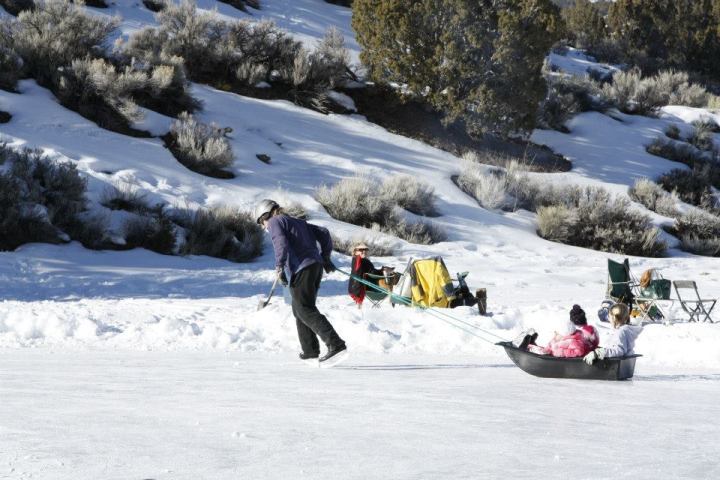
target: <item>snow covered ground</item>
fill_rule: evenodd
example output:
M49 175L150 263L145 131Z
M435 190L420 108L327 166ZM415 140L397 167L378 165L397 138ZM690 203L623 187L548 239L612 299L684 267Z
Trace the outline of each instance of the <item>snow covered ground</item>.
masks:
M81 352L24 350L0 353L0 478L19 480L45 478L56 480L99 479L309 479L325 478L460 479L497 478L600 479L719 478L720 426L716 421L720 376L652 370L641 364L632 382L589 382L536 379L501 361L480 361L476 356L398 356L356 355L334 370L308 369L291 355L274 356L240 353Z
M452 310L452 316L484 330L483 340L422 312L399 307L357 310L346 293L346 277L337 271L324 279L318 304L348 343L352 358L335 370L310 369L296 361L297 342L291 310L280 294L260 313L257 302L270 290L274 258L268 241L263 256L246 265L203 257L169 257L145 251L94 252L77 245L26 245L13 252L0 252L0 478L97 479L158 478L499 478L718 478L717 398L720 388L720 325L688 324L674 305L675 324L647 326L635 346L641 357L634 381L617 383L540 380L520 372L490 340L510 339L529 326L539 331L541 343L562 327L573 302L583 306L592 320L605 293L607 259L624 257L547 242L536 235L535 215L522 211L511 214L485 210L452 183L461 161L448 153L390 133L358 116L322 115L282 101L261 101L194 84L193 93L205 104L200 119L233 128L234 180L216 180L187 170L155 139L130 138L104 130L58 105L52 95L32 81L22 81L19 95L0 90L0 108L14 117L0 128L0 142L42 148L55 159L74 162L87 178L94 210L120 220L96 202L110 185L132 185L154 202L193 207L225 203L245 208L266 197L303 203L313 222L329 227L339 238L379 237L397 246L397 256L372 259L401 269L410 258L443 255L451 273L468 270L470 288L488 288L488 317L469 307ZM681 165L647 154L644 147L672 123L682 128L710 111L669 106L658 119L623 115L580 114L568 123L571 134L537 130L532 137L573 161L571 172L535 175L555 183L599 185L623 196L637 178L655 176ZM393 174L410 174L436 188L441 216L433 220L448 231L448 242L421 247L331 219L311 195L317 187L359 173L378 180ZM264 0L266 8L249 16L223 4L202 0L198 4L240 18L271 18L306 41L319 40L329 24L339 27L357 56L348 10L317 0ZM669 259L630 258L634 273L658 267L666 278L696 280L703 296L720 297L720 259L696 257L671 248ZM124 34L155 21L139 2L118 1L100 14L122 14ZM165 133L172 119L149 112L144 125L155 133ZM567 57L567 68L585 71L587 60L575 53ZM337 266L349 271L349 257L333 254ZM272 156L270 165L256 159L259 152ZM658 225L668 220L653 214Z

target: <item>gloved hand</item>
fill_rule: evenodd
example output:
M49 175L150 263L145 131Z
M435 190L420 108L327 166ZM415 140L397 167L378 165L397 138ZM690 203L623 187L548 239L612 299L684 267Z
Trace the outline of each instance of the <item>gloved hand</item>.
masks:
M597 348L590 352L583 358L584 362L588 364L588 365L592 365L596 360L601 360L605 358L606 354L605 349L601 348Z
M288 282L286 274L283 268L279 267L276 269L276 273L278 281L280 282L282 286L286 287L288 286Z
M328 256L324 257L323 258L323 266L325 273L329 273L328 274L337 270L336 266L332 263L331 258Z

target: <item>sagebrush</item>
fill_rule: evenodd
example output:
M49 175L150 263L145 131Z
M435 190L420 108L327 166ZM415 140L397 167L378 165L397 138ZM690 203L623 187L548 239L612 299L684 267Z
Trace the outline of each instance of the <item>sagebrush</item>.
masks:
M176 212L172 217L173 221L182 227L184 240L179 247L180 253L186 255L205 255L229 260L235 262L246 262L262 254L263 231L253 218L251 213L226 207L218 207L210 209L187 210Z
M333 249L339 253L347 255L352 255L354 246L360 243L363 243L369 247L368 255L384 257L385 256L391 256L395 255L395 251L391 244L383 240L376 237L365 237L355 238L347 240L341 239L333 235L332 237L333 245Z
M323 91L334 87L348 77L348 54L343 44L344 40L338 31L331 29L314 51L308 51L297 41L269 22L227 21L210 11L198 11L194 2L186 0L178 4L169 3L156 15L160 27L144 29L133 34L120 51L126 59L134 59L146 65L166 64L171 58L181 58L191 80L251 94L254 87L261 83L275 87L272 91L284 91L287 98L312 107L322 103Z
M694 210L685 214L678 218L674 226L675 233L680 239L683 250L700 255L711 256L720 256L720 217L702 211Z
M183 113L173 124L170 132L168 146L176 158L189 169L206 175L224 178L232 178L233 174L225 170L233 164L234 157L231 145L225 135L227 130L214 124L205 124L196 120L192 114Z
M679 213L677 207L677 203L679 199L675 193L671 194L667 192L660 186L654 182L648 179L638 179L629 190L629 194L632 199L637 201L650 210L669 217L676 217Z
M406 179L389 179L383 184L379 184L369 177L359 176L344 179L331 187L324 185L317 189L315 197L325 208L333 218L349 223L384 232L404 239L412 243L427 244L436 243L445 239L445 233L438 227L428 222L408 222L394 210L401 203L420 212L436 212L433 190L427 186L419 183L414 188L402 193L398 188Z
M34 242L60 243L70 240L65 230L71 230L78 221L78 216L86 207L86 180L80 176L73 164L53 161L38 151L26 149L17 151L4 145L0 145L0 162L10 166L0 174L0 242L0 250L12 250L25 243Z
M589 187L584 189L575 206L557 205L538 208L538 232L540 236L549 240L571 245L607 252L650 257L664 256L667 246L660 238L658 229L653 226L649 217L632 209L628 200L621 197L613 197L603 189Z

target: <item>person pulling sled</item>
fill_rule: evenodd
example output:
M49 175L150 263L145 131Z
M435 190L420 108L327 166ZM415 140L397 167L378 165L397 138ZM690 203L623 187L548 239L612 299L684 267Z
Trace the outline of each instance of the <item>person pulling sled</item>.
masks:
M276 273L279 282L290 290L293 314L296 320L296 325L301 348L300 359L305 361L318 359L320 366L331 366L343 360L346 355L347 348L345 343L327 319L315 306L323 272L329 273L337 269L331 260L332 241L329 231L325 228L308 223L303 220L286 215L275 200L264 199L255 208L255 220L270 234L274 250ZM327 347L327 352L321 358L318 336ZM319 242L321 251L316 247Z

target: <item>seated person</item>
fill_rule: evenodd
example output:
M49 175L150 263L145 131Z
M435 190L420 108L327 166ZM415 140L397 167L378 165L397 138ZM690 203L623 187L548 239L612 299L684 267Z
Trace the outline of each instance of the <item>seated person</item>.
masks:
M368 257L368 253L369 249L367 245L362 242L354 246L353 251L351 276L348 286L348 292L360 308L366 295L366 286L352 277L358 277L363 279L367 279L367 274L379 275L383 275L383 270L376 269ZM370 280L373 284L378 282Z
M530 338L525 342L525 348L534 353L559 357L569 358L582 357L597 347L599 343L599 338L596 329L592 326L587 324L585 313L579 305L573 305L570 314L569 332L564 335L556 333L547 346L544 347L534 344L537 334L532 330L530 334Z
M621 357L634 354L634 347L635 341L642 330L642 326L634 326L629 324L630 318L630 310L628 306L622 303L617 303L610 308L608 316L613 327L613 334L608 340L605 347L597 348L585 355L584 360L587 364L591 365L598 359L602 360L607 357Z

